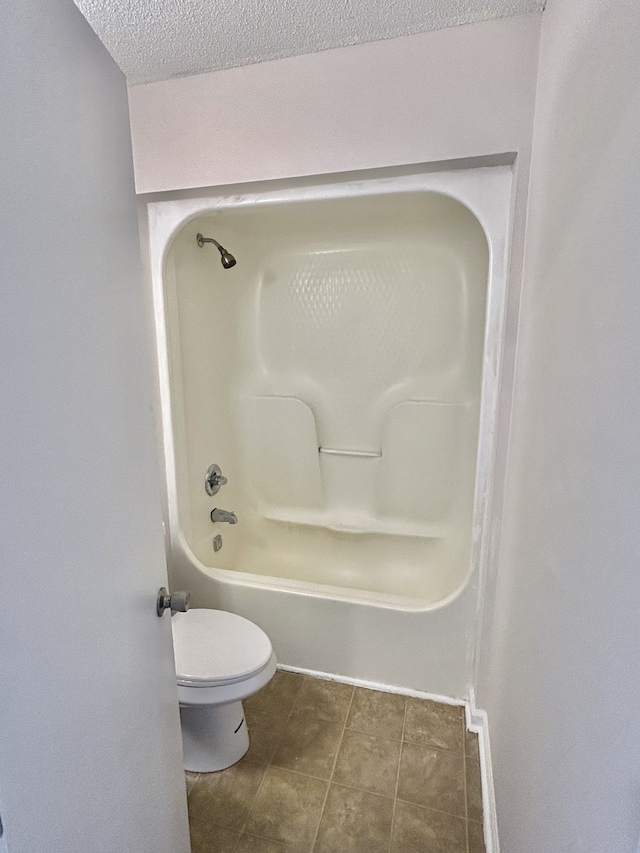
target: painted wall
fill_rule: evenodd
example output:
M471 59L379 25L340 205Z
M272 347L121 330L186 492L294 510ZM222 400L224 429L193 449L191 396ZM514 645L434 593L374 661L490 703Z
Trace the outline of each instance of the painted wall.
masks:
M529 15L490 21L183 78L131 87L129 93L137 191L142 193L463 158L529 149L541 15Z
M3 8L0 38L0 547L2 606L0 617L0 809L9 853L187 852L188 828L173 650L168 618L157 619L154 604L158 587L167 583L160 499L160 475L154 437L149 307L142 287L125 79L71 0L24 0Z
M549 0L543 23L521 319L501 555L495 586L495 608L488 622L478 684L478 704L488 710L501 845L506 853L581 851L588 853L636 853L640 831L640 402L640 12L635 0Z

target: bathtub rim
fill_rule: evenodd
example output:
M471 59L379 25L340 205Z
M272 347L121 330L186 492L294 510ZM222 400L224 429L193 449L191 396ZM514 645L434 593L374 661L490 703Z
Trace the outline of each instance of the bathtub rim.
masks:
M235 570L207 566L193 552L182 531L178 529L173 538L172 549L173 556L178 550L181 556L189 561L194 569L203 575L220 583L251 588L266 589L291 595L353 603L360 606L414 613L425 613L442 609L452 604L463 595L471 583L473 572L469 572L462 583L451 593L439 600L432 602L417 598L332 585Z
M420 164L399 172L394 168L353 173L267 180L249 185L219 186L142 196L141 230L152 294L158 378L160 445L165 485L164 508L169 572L176 546L200 573L221 583L272 590L375 607L416 612L427 612L444 608L463 595L474 578L478 578L480 608L491 530L492 477L495 460L499 397L507 303L507 276L512 223L513 157L506 155L497 159L436 168L437 164ZM484 233L488 251L487 285L480 395L478 445L476 457L471 552L468 570L458 588L438 602L418 604L418 599L256 574L205 565L193 554L180 527L177 497L176 448L174 438L164 280L167 258L175 238L190 221L209 212L245 206L281 204L389 194L417 193L439 194L458 202L474 216Z

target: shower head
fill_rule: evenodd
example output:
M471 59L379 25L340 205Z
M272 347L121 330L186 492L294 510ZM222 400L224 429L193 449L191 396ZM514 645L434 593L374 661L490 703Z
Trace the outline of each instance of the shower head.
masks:
M196 236L197 243L199 247L203 247L205 243L213 243L218 249L221 256L221 262L224 269L229 269L236 265L237 262L234 256L230 253L216 240L212 238L204 237L200 232Z
M222 265L226 270L236 265L236 260L234 256L225 250L221 250L221 261Z

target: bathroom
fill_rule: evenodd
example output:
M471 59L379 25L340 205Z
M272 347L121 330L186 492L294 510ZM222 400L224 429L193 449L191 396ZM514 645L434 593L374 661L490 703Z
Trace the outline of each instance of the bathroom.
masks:
M582 850L636 853L640 834L636 799L638 725L636 535L638 468L632 424L637 413L634 270L640 261L631 223L637 221L640 17L630 0L611 6L562 0L367 7L357 21L337 4L307 21L298 7L264 8L258 3L209 14L186 4L76 2L121 71L71 2L57 0L43 11L30 1L8 13L3 56L11 128L2 180L15 215L3 219L8 374L6 507L7 582L25 604L6 613L0 718L7 737L0 758L0 851L189 850L188 807L194 852L436 850L458 853ZM180 626L200 612L217 619L204 669L216 655L225 667L253 642L262 657L206 705L211 753L230 749L226 764L188 766L198 677L181 676ZM221 735L224 713L242 700L241 715L234 747ZM33 493L53 493L35 525Z

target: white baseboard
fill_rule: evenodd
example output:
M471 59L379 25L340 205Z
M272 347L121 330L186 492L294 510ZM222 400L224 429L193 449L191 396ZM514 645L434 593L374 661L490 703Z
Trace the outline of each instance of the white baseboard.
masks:
M364 688L430 700L446 704L464 706L467 729L478 734L482 784L485 848L487 853L499 853L496 807L494 789L488 726L486 713L476 707L474 689L469 687L469 699L465 700L365 680L279 664L278 670L298 673L320 679L340 682Z
M417 698L427 699L445 704L463 706L467 706L465 700L410 689L392 685L318 671L285 665L277 664L279 670L297 673L324 680L334 681L368 689L397 694Z
M478 733L482 783L484 830L486 853L499 853L499 843L496 806L487 715L485 711L479 710L475 703L475 696L473 688L469 688L469 701L465 704L467 730Z

